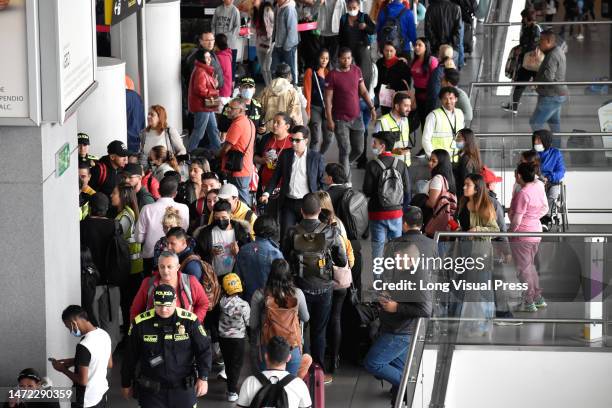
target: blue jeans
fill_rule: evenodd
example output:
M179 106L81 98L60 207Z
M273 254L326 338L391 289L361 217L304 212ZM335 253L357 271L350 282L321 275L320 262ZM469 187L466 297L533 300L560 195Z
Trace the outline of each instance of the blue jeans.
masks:
M189 141L188 152L191 152L197 148L201 140L206 133L208 139L205 147L216 152L220 149L220 144L219 133L214 112L194 112L194 127Z
M387 381L395 387L399 386L407 357L407 353L410 345L410 335L406 334L401 334L381 333L368 352L364 361L364 367L368 372L376 377Z
M297 45L291 49L292 50L287 51L282 48L278 47L274 47L272 54L272 58L271 71L273 76L276 68L280 63L284 63L288 65L291 69L292 75L292 83L295 84L297 83L298 75L296 63L296 57Z
M251 178L250 176L242 177L238 177L230 176L228 178L230 183L237 187L239 195L240 200L242 201L250 207L251 203L251 199L249 190L249 186Z
M385 220L370 220L370 227L372 251L372 257L374 258L383 256L384 245L386 241L391 240L389 239L400 237L402 234L402 217Z
M296 376L299 369L301 363L302 355L299 347L296 347L291 350L291 357L290 361L286 364L286 371L295 376ZM265 361L261 361L259 366L262 371L267 369ZM261 356L265 355L266 350L263 346Z
M530 124L533 131L544 129L544 124L548 122L551 132L560 132L560 118L562 105L568 100L567 96L538 96L537 105L530 119Z
M332 297L333 291L331 288L323 293L314 295L309 293L304 292L305 298L310 316L309 324L310 340L310 353L314 362L324 367L325 359L326 340L327 326L329 322L332 308Z

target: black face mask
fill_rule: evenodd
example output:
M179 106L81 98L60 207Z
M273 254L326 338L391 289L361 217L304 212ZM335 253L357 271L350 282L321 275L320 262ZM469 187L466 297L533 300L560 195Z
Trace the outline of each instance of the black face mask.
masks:
M228 227L230 223L230 221L226 219L222 219L220 220L215 220L215 224L222 230L226 230Z

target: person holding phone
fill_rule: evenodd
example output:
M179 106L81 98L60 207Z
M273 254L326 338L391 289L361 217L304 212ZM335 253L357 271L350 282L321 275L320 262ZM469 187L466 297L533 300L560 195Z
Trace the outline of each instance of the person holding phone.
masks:
M408 92L396 92L393 98L393 106L392 111L380 117L376 123L375 130L375 134L382 131L393 132L397 132L401 135L395 143L392 150L392 154L405 162L406 166L410 166L411 162L410 153L411 149L414 145L414 141L410 137L410 132L409 115L412 109L413 103L413 96Z

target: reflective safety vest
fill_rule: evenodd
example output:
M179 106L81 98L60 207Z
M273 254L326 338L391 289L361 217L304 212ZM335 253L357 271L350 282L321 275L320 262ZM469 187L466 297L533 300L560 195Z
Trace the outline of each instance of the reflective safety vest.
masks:
M463 112L457 108L455 109L454 114L455 119L453 124L443 108L438 108L433 111L435 118L435 126L432 138L432 144L433 150L439 149L443 149L448 151L454 163L458 160L458 153L454 139L457 131L462 130L465 124Z
M134 211L130 207L126 207L117 215L116 220L118 221L125 216L130 220L130 229L124 232L123 237L127 240L131 263L131 274L137 274L143 272L143 260L141 256L141 243L136 242L134 237L135 233L136 219Z
M410 147L410 131L409 127L408 118L402 118L405 119L397 123L390 113L382 116L379 120L380 126L382 131L401 132L399 140L394 144L394 148L403 148ZM409 151L408 154L400 155L393 155L399 158L405 162L406 166L410 166L411 162L411 157Z

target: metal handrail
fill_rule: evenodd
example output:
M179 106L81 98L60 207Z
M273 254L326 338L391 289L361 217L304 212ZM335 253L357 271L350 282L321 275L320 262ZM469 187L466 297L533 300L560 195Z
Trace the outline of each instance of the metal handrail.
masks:
M482 321L503 322L514 322L537 323L573 324L604 324L604 319L571 318L567 319L553 318L486 318L460 317L430 317L430 321L445 321L454 322L452 321L464 322L473 321L478 322Z
M547 232L473 232L455 231L451 232L443 231L437 231L434 236L435 243L438 243L441 236L448 237L488 237L492 238L501 237L532 237L530 238L539 237L578 237L582 238L595 237L599 237L612 238L612 233L589 233L567 232L559 232L555 233Z
M424 336L423 331L426 330L427 323L427 319L423 318L418 318L416 327L414 331L412 339L410 343L407 359L404 367L395 403L394 408L402 408L407 387L410 380L409 374L413 364L415 363L415 351L417 347L417 343L420 341L424 341ZM412 406L412 401L409 402L408 408ZM418 361L419 367L421 362Z
M545 22L539 22L540 25L547 26L579 25L612 25L612 20L598 20L596 21L587 21L583 22L573 21L567 21ZM489 23L483 23L482 26L485 27L499 27L518 26L522 25L522 22L493 22Z
M496 87L519 86L551 86L555 85L576 86L601 85L612 85L612 81L572 81L552 82L519 81L515 82L474 82L470 83L469 94L471 99L474 87Z
M502 137L532 137L533 133L523 132L512 133L504 132L484 132L482 133L475 133L475 136L481 139L485 138ZM571 136L587 137L612 136L612 132L555 132L553 136L566 137L573 137Z
M568 214L569 213L584 214L610 214L612 213L612 209L606 209L585 208L581 209L567 209Z

